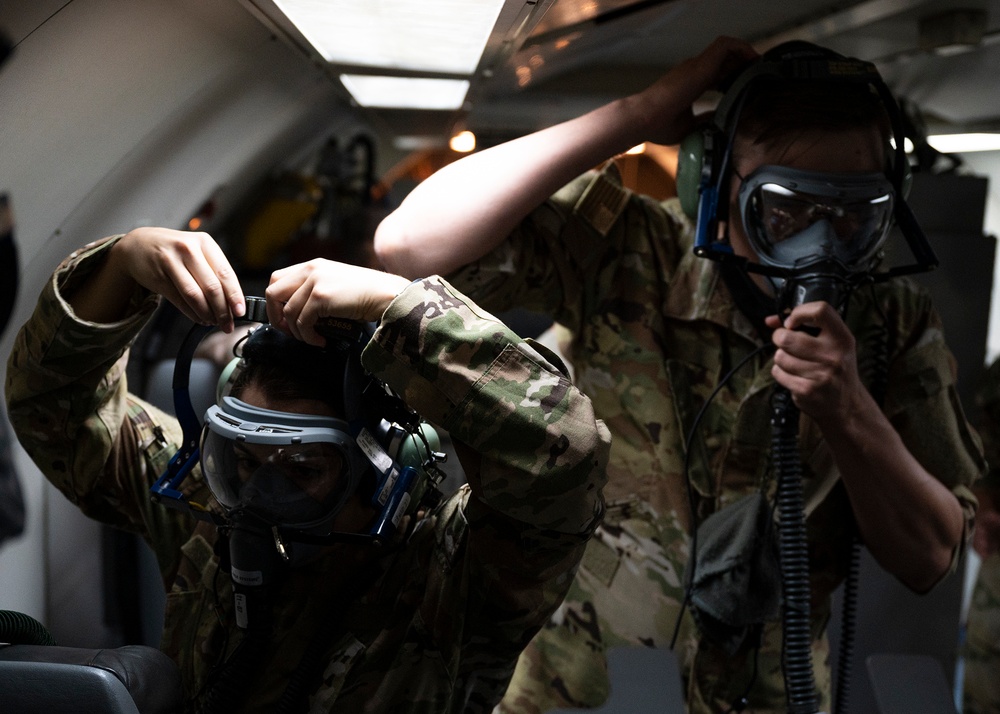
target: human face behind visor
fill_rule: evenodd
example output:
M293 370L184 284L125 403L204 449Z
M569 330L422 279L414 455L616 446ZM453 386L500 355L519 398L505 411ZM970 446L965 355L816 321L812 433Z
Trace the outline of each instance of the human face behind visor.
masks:
M731 190L728 225L719 227L728 237L734 252L752 263L764 262L751 242L741 216L740 195L743 184L742 177L750 177L763 166L775 166L807 172L856 175L871 174L883 174L885 169L885 139L875 125L868 127L833 129L808 128L800 131L786 141L756 142L753 136L737 135L734 143ZM784 281L752 272L752 279L765 294L772 295Z
M786 270L790 277L810 270L831 271L843 276L868 272L891 227L895 197L892 185L883 173L833 173L801 170L782 166L763 165L742 181L739 191L740 216L747 239L761 263Z
M334 417L258 407L227 396L222 404L208 409L201 447L202 467L212 492L227 511L249 513L270 524L304 530L328 527L356 489L362 468L345 422Z

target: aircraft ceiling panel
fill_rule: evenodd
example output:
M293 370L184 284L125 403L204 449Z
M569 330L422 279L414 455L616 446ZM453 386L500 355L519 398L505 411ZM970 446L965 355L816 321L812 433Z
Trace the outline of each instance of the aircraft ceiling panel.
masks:
M1000 75L990 69L997 66L993 45L1000 36L1000 0L739 0L537 0L507 0L477 73L473 77L464 110L430 113L372 110L367 112L374 124L390 136L401 133L445 137L460 125L488 136L485 144L530 131L578 114L614 98L642 89L679 61L700 51L717 35L728 34L750 40L762 51L784 39L801 38L827 45L843 53L876 62L892 89L917 102L933 122L945 122L956 132L968 124L980 126L1000 116ZM929 52L927 32L921 33L921 21L934 17L928 26L940 34L934 41L947 43L948 11L982 11L981 40L963 58L946 51ZM240 4L315 62L315 53L274 7L272 0L239 0ZM326 67L332 82L340 87L335 66ZM956 31L977 31L956 22Z
M1000 115L1000 80L995 71L999 59L993 48L1000 36L1000 0L870 0L842 3L747 0L737 3L714 0L675 0L671 2L589 3L596 8L588 17L583 10L589 4L576 0L557 0L518 52L490 78L479 78L470 93L472 108L467 124L486 132L502 132L505 124L515 133L537 128L645 87L678 61L699 51L718 34L731 34L753 41L761 51L783 39L798 37L827 45L843 53L876 62L890 86L929 114L928 122L946 122L951 130L987 124ZM954 46L930 51L931 43L949 43L949 26L957 41L980 35L981 40L964 49ZM968 20L947 13L971 10L982 11L981 26L973 28ZM612 13L602 22L600 12ZM922 33L921 21L930 20Z
M831 3L820 0L803 0L796 2L776 2L772 0L742 0L736 4L728 0L665 0L657 2L606 3L594 3L578 0L558 0L537 26L525 45L553 42L573 33L594 34L593 43L624 50L633 64L653 64L674 63L698 51L717 35L732 35L752 41L813 21L856 3L850 2ZM589 20L563 26L562 31L550 19L557 11L569 16L565 6L586 7L599 6Z
M0 29L15 46L31 33L68 4L67 0L33 0L35 1L5 2L0 17Z
M976 51L950 57L916 56L895 62L881 70L898 95L916 103L924 114L929 126L945 130L1000 130L1000 88L998 84L997 69L1000 65L1000 45L992 45Z

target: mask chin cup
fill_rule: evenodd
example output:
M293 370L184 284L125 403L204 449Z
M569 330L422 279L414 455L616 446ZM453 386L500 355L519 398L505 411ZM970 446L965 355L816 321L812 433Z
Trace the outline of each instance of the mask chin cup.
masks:
M797 235L773 247L770 256L759 253L761 262L769 266L775 274L771 278L780 308L789 310L801 304L820 301L826 302L841 311L845 305L847 298L856 285L871 275L875 261L852 262L853 256L839 254L835 234L829 225L823 220ZM760 250L760 246L754 245L754 250Z
M855 283L833 273L815 273L786 279L776 279L775 283L777 287L778 305L783 310L790 310L800 305L811 302L826 302L842 313Z
M235 510L230 516L228 535L231 574L235 582L246 587L265 586L274 581L281 565L280 549L276 551L272 531L268 524L252 514Z
M398 470L391 478L392 483L385 489L387 495L385 503L377 506L375 519L366 532L354 532L332 531L329 526L305 530L282 527L275 527L278 550L281 551L285 540L295 544L288 547L292 552L302 544L309 546L325 546L340 543L369 544L377 546L384 546L393 539L410 507L416 487L421 479L417 470L409 465Z

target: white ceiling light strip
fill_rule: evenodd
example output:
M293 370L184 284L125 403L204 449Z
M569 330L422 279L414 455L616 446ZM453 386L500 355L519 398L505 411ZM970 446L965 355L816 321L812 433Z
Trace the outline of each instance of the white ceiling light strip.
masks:
M945 134L928 136L928 143L933 148L942 153L949 154L1000 150L1000 134L992 133L970 133L966 134Z
M505 0L338 0L273 0L278 7L328 62L378 68L461 74L473 74Z
M364 107L420 109L432 110L451 110L461 107L469 87L469 82L465 80L456 80L344 74L340 76L341 81L358 104Z

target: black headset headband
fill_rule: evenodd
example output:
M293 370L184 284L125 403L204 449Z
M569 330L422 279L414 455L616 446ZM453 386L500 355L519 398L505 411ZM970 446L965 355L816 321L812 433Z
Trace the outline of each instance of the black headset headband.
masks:
M760 60L752 64L739 74L729 87L716 108L713 123L727 137L726 153L730 151L745 100L751 86L768 79L787 81L864 83L869 85L877 94L889 120L895 146L890 179L899 195L903 195L903 180L907 164L905 153L903 123L901 113L895 99L873 63L841 55L831 50L803 41L791 41L779 45L765 53Z

